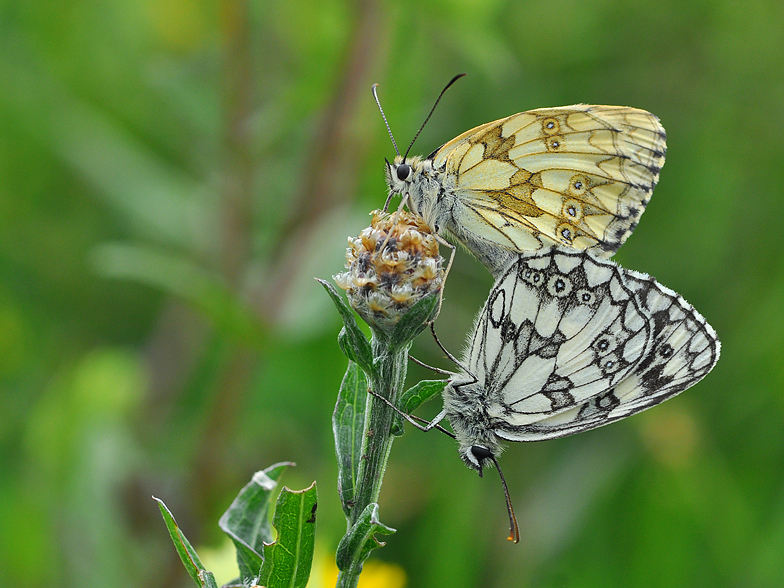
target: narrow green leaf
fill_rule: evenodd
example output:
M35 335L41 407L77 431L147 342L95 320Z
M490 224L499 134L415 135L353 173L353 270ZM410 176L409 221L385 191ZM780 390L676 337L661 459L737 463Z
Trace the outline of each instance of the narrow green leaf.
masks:
M249 581L257 578L263 562L263 544L272 542L272 533L268 517L270 499L277 485L277 481L284 470L294 464L290 462L282 462L255 473L251 481L243 488L219 521L220 528L228 535L235 545L238 564L242 580Z
M430 321L434 320L438 309L440 291L434 291L415 303L398 322L394 327L389 339L390 346L394 348L401 348L405 345L413 340L427 325Z
M370 369L371 364L367 364L364 360L368 358L361 358L357 351L356 346L352 343L352 338L349 334L345 326L344 326L339 333L338 338L338 343L341 350L346 357L351 361L361 366L364 365L364 368Z
M317 278L318 282L323 286L332 299L341 315L345 326L339 337L339 342L341 349L348 358L356 363L367 373L372 373L372 352L370 344L358 325L353 312L342 297L338 293L334 286L328 282Z
M385 545L373 536L377 533L388 535L393 534L395 530L379 522L378 517L378 503L370 503L364 510L357 521L346 534L339 544L336 555L337 566L340 571L357 575L361 572L362 566L372 550Z
M301 491L292 491L284 486L279 495L273 520L273 525L277 531L277 539L274 543L264 546L264 562L257 584L270 588L305 588L308 582L314 552L317 499L317 492L315 482L308 488Z
M441 393L449 380L423 380L402 394L398 402L398 409L406 414L410 414L425 402L431 399ZM401 436L404 431L404 424L402 416L396 415L395 421L392 427L392 433L397 436Z
M349 516L355 493L360 460L367 400L368 383L365 374L355 363L350 361L341 385L337 402L333 414L333 431L338 464L338 488L344 513Z
M402 411L408 414L414 411L425 402L431 399L441 393L447 384L449 380L423 380L402 394L398 403Z
M179 528L172 514L161 500L153 496L153 499L158 502L158 505L175 547L187 571L197 585L206 588L217 588L214 578L211 573L205 569L193 547Z

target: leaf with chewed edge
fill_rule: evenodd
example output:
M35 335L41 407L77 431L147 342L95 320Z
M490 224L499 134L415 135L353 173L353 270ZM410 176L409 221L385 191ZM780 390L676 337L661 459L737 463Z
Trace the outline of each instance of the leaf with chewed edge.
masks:
M268 515L270 501L280 476L287 467L296 465L290 462L282 462L255 473L251 481L243 488L223 515L219 521L219 526L229 537L235 545L238 565L242 581L251 581L258 577L263 561L263 544L273 542L272 533Z
M257 583L268 588L305 588L308 582L314 552L317 499L317 492L315 481L309 488L299 491L292 491L285 487L281 490L273 518L273 525L277 531L277 539L273 544L264 544L264 561Z

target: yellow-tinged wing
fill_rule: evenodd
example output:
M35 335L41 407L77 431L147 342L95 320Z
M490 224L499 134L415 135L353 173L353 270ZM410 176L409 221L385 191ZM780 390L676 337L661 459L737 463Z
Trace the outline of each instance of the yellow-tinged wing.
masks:
M455 227L450 227L456 235L468 233L512 250L526 251L557 243L580 249L590 249L602 256L611 256L635 228L657 182L666 152L666 135L657 117L646 111L627 107L582 105L532 110L479 126L460 135L440 148L433 156L433 166L454 179L457 205L454 211Z

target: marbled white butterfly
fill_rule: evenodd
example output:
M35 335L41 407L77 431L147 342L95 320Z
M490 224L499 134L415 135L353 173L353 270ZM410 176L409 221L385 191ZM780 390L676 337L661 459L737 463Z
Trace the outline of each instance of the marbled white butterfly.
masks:
M712 326L682 297L645 274L623 268L590 252L556 246L519 256L498 278L478 316L460 370L443 390L444 410L433 423L446 416L457 438L462 459L476 471L495 461L504 441L538 441L580 433L643 411L688 389L709 373L719 358L720 343ZM512 529L510 539L516 540L518 535L507 493Z
M592 105L575 105L522 112L466 131L424 158L398 154L393 163L386 162L386 179L391 194L401 194L404 203L438 234L450 235L469 250L497 277L519 252L531 251L559 243L575 249L588 249L602 257L610 257L634 230L657 182L666 154L665 132L657 117L646 111L628 107ZM445 89L461 76L456 76Z

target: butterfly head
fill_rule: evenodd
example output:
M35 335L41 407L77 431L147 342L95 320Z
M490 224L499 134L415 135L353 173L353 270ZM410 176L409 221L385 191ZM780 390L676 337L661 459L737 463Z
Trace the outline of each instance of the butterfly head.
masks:
M484 467L495 464L495 456L491 450L481 445L472 445L471 447L461 450L461 454L468 467L475 469L479 472L479 476L482 477Z
M431 163L416 156L405 158L397 156L392 163L386 161L385 175L390 195L399 194L412 212L427 220L430 219L429 209L424 205L423 190L428 183L428 171ZM427 224L432 225L429 221Z
M410 191L410 187L415 178L421 170L422 166L421 158L417 156L404 159L402 156L396 156L392 164L386 159L386 176L387 184L391 192L407 196Z

